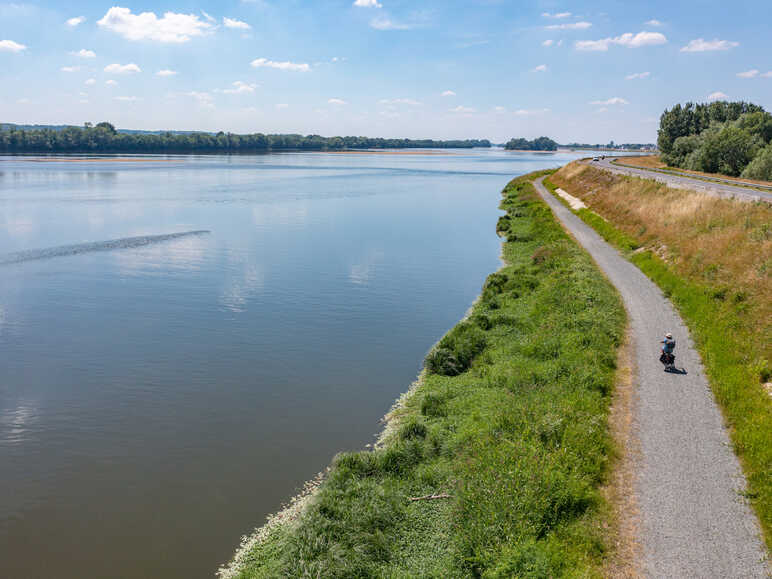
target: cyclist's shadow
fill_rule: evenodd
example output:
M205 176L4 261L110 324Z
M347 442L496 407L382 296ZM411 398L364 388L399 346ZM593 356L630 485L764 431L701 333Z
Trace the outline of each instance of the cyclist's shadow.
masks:
M671 369L664 369L666 370L664 371L672 374L687 375L688 373L686 369L684 368L675 368L675 367Z

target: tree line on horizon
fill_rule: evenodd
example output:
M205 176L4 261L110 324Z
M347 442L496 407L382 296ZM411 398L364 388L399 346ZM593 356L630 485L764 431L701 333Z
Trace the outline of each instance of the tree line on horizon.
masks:
M558 143L547 137L543 136L532 140L528 140L524 138L511 138L505 145L505 149L510 150L543 151L556 151L558 147Z
M185 133L119 132L110 122L101 122L95 125L87 123L82 127L69 126L60 128L21 129L14 126L0 126L0 153L166 153L221 152L226 153L303 150L316 151L358 149L447 148L491 147L490 140L484 139L450 140L373 138L358 136L345 136L325 137L318 135L282 134L248 134L192 132Z
M697 104L688 101L685 105L678 104L661 115L658 133L658 143L662 161L671 166L711 173L717 173L753 179L772 180L772 115L759 105L742 101L735 102L717 101Z

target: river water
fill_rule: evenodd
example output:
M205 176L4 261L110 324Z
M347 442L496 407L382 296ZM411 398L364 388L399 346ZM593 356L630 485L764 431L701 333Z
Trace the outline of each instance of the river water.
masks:
M380 429L378 421L416 376L425 352L471 305L487 275L499 266L500 242L494 233L500 189L515 175L568 162L579 154L529 154L490 150L339 154L293 153L252 156L146 157L54 160L0 156L0 577L153 577L178 578L210 577L232 554L241 536L260 524L340 450L361 449Z

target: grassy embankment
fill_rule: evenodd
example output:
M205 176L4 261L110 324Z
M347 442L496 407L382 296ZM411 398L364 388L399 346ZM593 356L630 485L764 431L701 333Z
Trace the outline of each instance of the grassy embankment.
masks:
M702 193L670 189L654 181L621 176L573 162L551 176L546 184L549 188L560 187L589 205L576 213L611 243L620 249L669 296L684 318L700 351L711 386L729 424L734 448L740 458L749 483L748 496L760 519L768 545L772 544L772 398L770 360L772 345L769 334L772 327L772 207L764 202L750 203L712 197Z
M388 427L375 451L339 453L321 485L294 521L272 526L258 543L244 554L241 567L229 577L514 577L600 576L606 550L609 513L598 488L607 478L612 447L606 420L615 372L616 350L624 336L625 316L620 299L589 258L562 230L528 181L533 175L516 179L505 187L501 208L506 210L496 229L508 239L502 248L506 265L488 277L480 297L467 318L454 327L427 355L425 373L389 415ZM441 498L410 499L443 494Z

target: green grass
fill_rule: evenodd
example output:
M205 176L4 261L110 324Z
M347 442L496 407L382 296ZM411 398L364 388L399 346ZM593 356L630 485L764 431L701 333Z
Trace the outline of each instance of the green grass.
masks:
M452 329L429 353L420 383L396 414L394 430L375 451L338 454L322 486L297 521L277 528L249 554L240 577L386 577L599 577L607 549L604 525L608 512L598 490L607 474L612 446L607 427L607 415L615 372L616 350L624 336L625 316L619 297L585 253L563 231L531 186L532 175L513 180L504 190L501 206L508 214L497 226L508 241L502 246L506 265L489 277L469 317ZM408 498L443 493L451 495L448 499L412 501Z
M758 515L767 543L768 548L772 548L772 402L759 383L772 380L772 371L762 352L763 344L769 344L769 336L760 331L744 292L733 291L729 288L691 280L680 274L670 265L650 251L634 251L642 245L639 241L617 229L610 223L589 209L582 209L574 212L608 242L622 251L624 255L656 283L677 308L688 327L701 355L712 390L730 427L730 434L734 449L740 460L748 482L747 497ZM553 192L555 187L545 179L545 185Z

